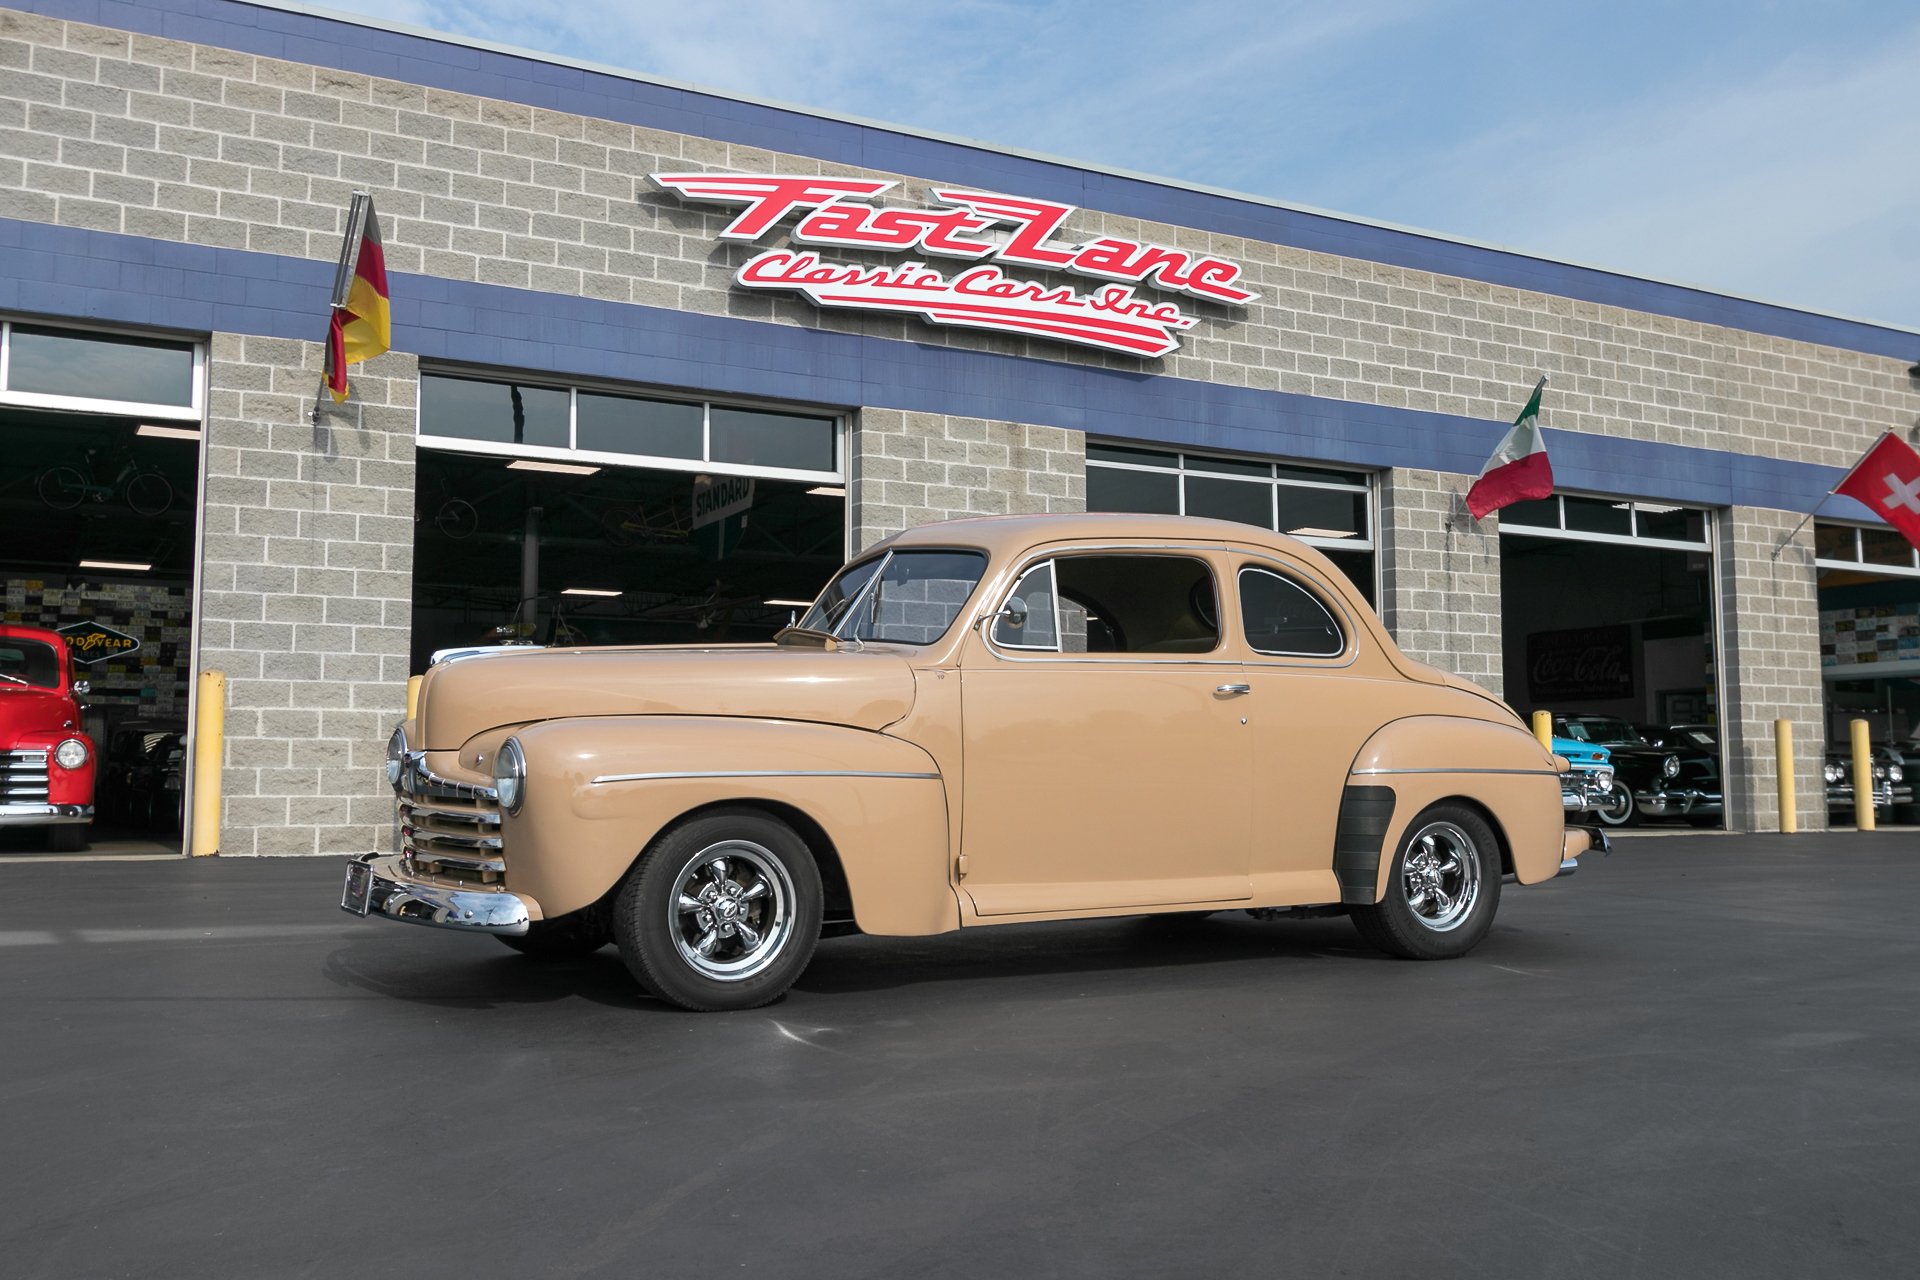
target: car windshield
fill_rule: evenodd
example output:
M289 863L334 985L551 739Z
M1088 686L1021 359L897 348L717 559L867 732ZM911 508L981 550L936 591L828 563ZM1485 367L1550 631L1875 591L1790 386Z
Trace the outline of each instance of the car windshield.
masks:
M846 567L826 588L798 625L801 629L826 633L842 639L922 645L935 642L948 630L985 572L987 557L980 551L927 549L898 551Z
M1650 744L1627 722L1614 717L1584 716L1568 719L1562 728L1567 736L1578 741L1610 745L1642 746Z
M60 684L58 656L52 646L46 643L17 637L0 637L0 689L21 687L58 688Z

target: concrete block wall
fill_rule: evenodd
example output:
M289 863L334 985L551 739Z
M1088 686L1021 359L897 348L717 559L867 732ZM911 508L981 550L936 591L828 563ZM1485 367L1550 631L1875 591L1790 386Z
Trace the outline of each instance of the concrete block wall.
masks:
M1394 469L1380 477L1379 561L1382 581L1379 613L1402 649L1410 655L1473 681L1497 695L1503 695L1502 606L1497 516L1475 523L1465 505L1465 493L1472 478L1422 470Z
M318 428L307 417L320 384L319 344L215 333L210 346L200 667L226 672L228 697L220 852L224 854L346 853L384 847L391 841L392 801L382 772L386 739L404 714L410 640L416 359L397 352L351 368L351 400L326 409Z
M800 299L749 293L732 285L733 268L757 248L714 241L731 214L652 190L644 175L657 170L749 170L900 178L888 201L918 204L945 174L895 174L281 60L0 9L0 62L8 82L0 107L0 216L331 261L352 188L373 189L384 220L389 264L397 271L1054 360L1070 357L1057 343L818 310ZM1846 466L1880 430L1920 418L1920 391L1898 360L1239 237L1083 209L1061 232L1063 239L1110 234L1182 246L1242 262L1262 299L1246 309L1188 301L1202 318L1177 355L1155 362L1074 350L1076 363L1506 422L1539 372L1554 376L1546 421L1554 428Z
M1773 721L1783 717L1793 722L1795 798L1801 830L1823 830L1828 826L1823 776L1825 731L1824 698L1818 639L1818 602L1811 526L1788 538L1799 518L1791 513L1736 506L1719 521L1719 569L1724 647L1726 704L1722 709L1723 754L1736 785L1728 797L1730 829L1779 831L1778 777Z
M852 435L849 477L849 517L856 552L902 529L938 520L980 515L1068 512L1085 510L1085 438L1082 433L1057 428L955 416L870 408L862 411Z

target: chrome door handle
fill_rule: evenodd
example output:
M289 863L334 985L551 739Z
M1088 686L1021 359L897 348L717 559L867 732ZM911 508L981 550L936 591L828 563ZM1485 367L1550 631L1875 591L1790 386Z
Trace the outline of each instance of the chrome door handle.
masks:
M1250 694L1252 690L1250 684L1237 683L1217 685L1216 694L1232 696Z

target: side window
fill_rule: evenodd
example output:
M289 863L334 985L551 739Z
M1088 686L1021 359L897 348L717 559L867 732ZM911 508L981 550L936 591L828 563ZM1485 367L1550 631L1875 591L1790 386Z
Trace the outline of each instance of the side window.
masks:
M1217 592L1213 573L1205 561L1188 556L1127 553L1094 553L1059 557L1055 563L1062 649L1070 653L1207 654L1219 646Z
M992 641L1000 647L1013 649L1059 651L1056 620L1054 564L1048 561L1027 570L1018 581L1002 606L1003 610L1013 607L1017 601L1022 610L1018 615L997 617L992 630Z
M1241 610L1247 643L1256 652L1272 655L1338 657L1345 649L1345 637L1327 608L1306 589L1284 576L1264 569L1243 568L1239 575Z

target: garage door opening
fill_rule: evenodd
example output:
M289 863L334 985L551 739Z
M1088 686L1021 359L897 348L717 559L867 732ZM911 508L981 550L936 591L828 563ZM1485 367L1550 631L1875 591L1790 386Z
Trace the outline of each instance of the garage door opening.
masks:
M1710 512L1665 504L1567 495L1507 507L1500 512L1504 671L1508 701L1525 716L1543 708L1553 714L1557 734L1610 747L1616 773L1615 799L1596 816L1609 827L1648 824L1723 826L1725 794L1714 663L1716 648Z
M0 684L0 766L0 852L179 853L186 800L200 451L201 347L177 341L17 324L0 324L0 502L6 536L0 539L0 621L23 656L53 634L70 655L68 686L79 684L80 728L92 750L81 770L64 773L60 753L38 739L66 718L63 681L24 670ZM92 768L92 822L71 821L76 773Z
M1914 825L1920 822L1920 807L1915 804L1916 775L1920 775L1920 554L1898 533L1883 526L1859 526L1817 521L1815 526L1821 658L1825 696L1827 797L1830 823L1850 826L1855 820L1855 799L1850 751L1850 721L1866 720L1873 758L1875 820L1880 824Z
M417 457L412 669L422 672L435 651L496 643L553 646L767 641L804 609L845 558L847 527L838 418L817 413L664 399L596 389L514 383L461 375L427 374L421 381L421 447Z

